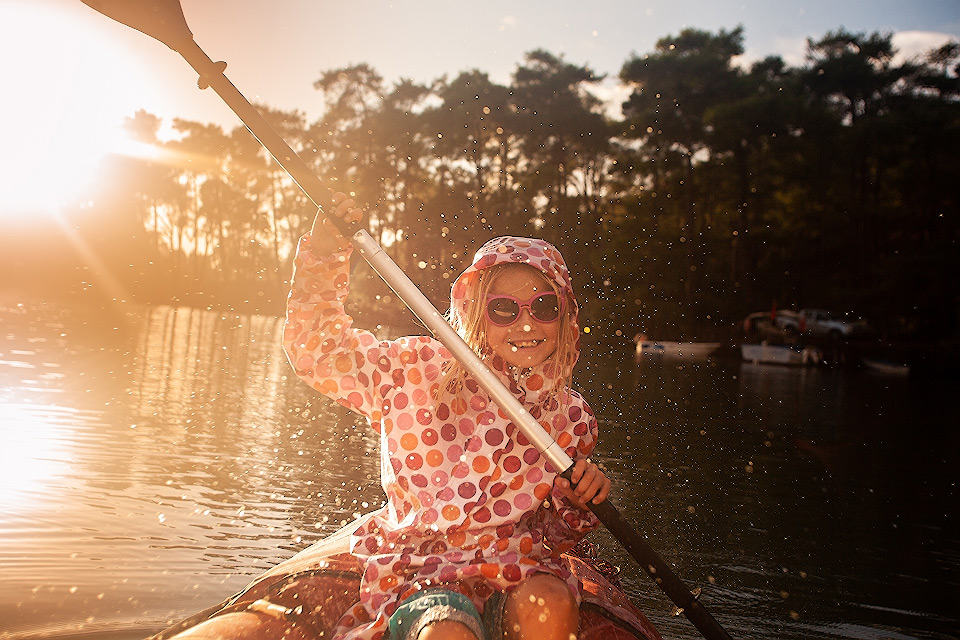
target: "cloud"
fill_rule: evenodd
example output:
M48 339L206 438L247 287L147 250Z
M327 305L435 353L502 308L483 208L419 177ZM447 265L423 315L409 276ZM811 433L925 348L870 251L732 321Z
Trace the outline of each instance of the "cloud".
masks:
M516 16L512 15L508 15L503 17L500 21L498 29L502 32L516 29L518 22Z
M922 56L931 50L942 46L952 40L958 40L957 36L940 32L912 30L892 33L891 41L897 53L892 63L899 64L909 59ZM755 62L769 55L779 55L788 66L799 68L806 64L807 38L778 37L770 43L772 50L766 52L757 47L747 47L744 54L735 58L734 64L746 70Z
M734 58L733 64L747 70L752 64L769 56L780 56L789 67L801 67L806 63L807 39L800 37L793 38L781 37L764 44L770 47L769 51L757 46L747 46L743 54Z
M959 40L956 36L944 33L924 31L902 31L893 34L892 43L898 52L895 62L900 62L923 55L933 49L938 48L952 40Z

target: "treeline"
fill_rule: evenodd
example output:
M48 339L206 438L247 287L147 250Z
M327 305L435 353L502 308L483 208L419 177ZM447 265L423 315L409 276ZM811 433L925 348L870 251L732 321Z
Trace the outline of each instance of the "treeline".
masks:
M450 283L482 241L500 234L536 235L556 243L568 259L589 321L599 330L643 331L662 339L714 337L750 312L777 306L818 306L861 314L890 335L932 337L955 335L960 304L958 233L960 162L960 43L953 42L918 59L897 63L890 35L834 32L808 42L806 62L796 68L773 56L743 69L735 63L744 50L742 28L714 33L691 29L659 41L652 52L625 61L618 81L630 94L621 106L599 98L603 76L541 49L527 54L506 86L475 69L425 85L403 80L391 85L366 64L326 72L313 83L325 107L320 121L308 122L302 113L262 109L266 118L332 189L353 192L369 213L369 229L442 309ZM176 119L178 139L161 143L159 118L140 111L125 125L152 153L112 158L104 167L102 187L77 219L84 286L153 301L240 305L273 312L282 308L296 240L308 228L316 211L247 131ZM358 278L368 308L389 309L387 290Z

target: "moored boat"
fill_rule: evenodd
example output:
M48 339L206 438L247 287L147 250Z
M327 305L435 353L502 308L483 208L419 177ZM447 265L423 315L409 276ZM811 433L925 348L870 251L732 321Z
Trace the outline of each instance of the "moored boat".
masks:
M346 527L333 535L309 547L260 576L240 592L220 604L198 613L153 636L148 640L182 640L217 637L226 638L242 637L251 640L283 638L330 638L340 615L358 605L362 565L348 551L350 527ZM583 543L563 557L580 582L582 595L578 640L663 640L655 627L631 602L619 584L617 568L595 557L591 545Z
M636 357L640 359L646 357L659 357L672 360L682 360L703 361L709 359L721 346L719 342L686 342L652 341L637 337L636 342Z
M899 363L881 359L864 357L861 360L864 367L869 371L885 375L896 376L909 376L910 372L910 365L903 363Z
M792 366L818 365L822 358L822 353L818 347L795 347L784 345L773 345L765 343L757 344L741 344L742 359L747 362L769 364L776 364Z

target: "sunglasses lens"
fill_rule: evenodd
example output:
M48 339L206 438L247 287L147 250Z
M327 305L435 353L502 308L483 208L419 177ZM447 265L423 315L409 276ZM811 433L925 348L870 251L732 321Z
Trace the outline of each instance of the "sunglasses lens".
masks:
M498 297L490 299L487 306L487 314L490 321L497 325L502 326L508 325L516 320L520 312L520 308L517 302L509 298Z
M558 295L552 294L545 294L536 298L531 304L530 308L531 314L535 319L541 322L551 322L556 320L560 314L560 305Z

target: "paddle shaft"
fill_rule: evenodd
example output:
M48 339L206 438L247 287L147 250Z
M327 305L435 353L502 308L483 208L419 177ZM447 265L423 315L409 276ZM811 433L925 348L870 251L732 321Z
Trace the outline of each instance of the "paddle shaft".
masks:
M361 254L398 296L477 381L553 467L563 470L568 480L572 472L573 462L475 353L450 326L436 308L366 231L357 225L331 217ZM200 75L200 88L212 87L320 210L320 203L326 190L314 173L224 75L225 63L214 63L190 36L171 42L169 38L162 41L180 54ZM684 613L707 640L729 640L730 636L712 617L683 583L622 516L608 500L590 508L614 536Z
M731 640L729 634L713 617L686 585L651 547L641 535L622 515L609 499L597 504L587 503L590 509L613 536L664 592L707 640ZM560 475L569 480L573 470L569 468Z

